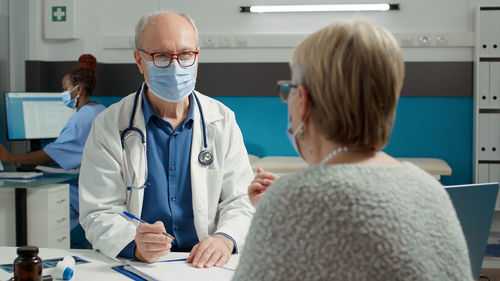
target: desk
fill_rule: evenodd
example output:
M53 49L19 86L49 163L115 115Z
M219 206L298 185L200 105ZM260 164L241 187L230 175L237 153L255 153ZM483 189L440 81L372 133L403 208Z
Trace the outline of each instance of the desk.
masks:
M267 171L280 175L284 175L296 172L309 166L301 157L291 156L293 157L285 156L271 156L260 158L254 155L249 154L249 160L253 170L256 172L257 168L261 168ZM452 173L452 169L444 160L433 158L396 158L397 160L402 161L410 162L432 175L438 180L440 180L441 176L450 176Z
M16 241L16 245L19 246L27 245L27 235L28 231L27 224L27 189L37 189L46 188L54 184L61 183L66 183L77 178L79 175L69 174L48 174L43 177L29 182L0 181L0 188L15 188L15 211Z
M130 281L133 280L111 269L112 266L121 265L123 261L111 259L94 250L62 249L41 248L39 254L42 259L48 259L66 256L67 255L74 255L83 258L91 263L88 263L75 266L73 281L86 280L117 280ZM16 247L0 247L0 264L12 263L17 256ZM236 268L239 260L239 255L233 255L230 260L225 266L234 269ZM170 259L185 258L190 254L188 253L171 253L165 257ZM0 269L0 280L6 280L13 276L12 275ZM48 275L52 273L53 269L43 269L43 275Z

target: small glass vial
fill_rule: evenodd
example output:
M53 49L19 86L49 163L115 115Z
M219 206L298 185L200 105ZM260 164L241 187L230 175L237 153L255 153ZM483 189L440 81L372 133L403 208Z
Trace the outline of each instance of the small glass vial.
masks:
M42 261L40 257L38 257L38 247L29 246L18 247L17 251L18 257L14 261L14 281L42 281Z

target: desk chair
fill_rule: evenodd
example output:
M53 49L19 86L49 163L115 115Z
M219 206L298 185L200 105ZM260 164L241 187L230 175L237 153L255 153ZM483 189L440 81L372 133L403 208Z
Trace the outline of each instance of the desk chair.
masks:
M484 257L488 238L492 221L499 185L498 183L489 183L485 184L477 184L450 186L445 187L452 201L463 230L468 246L472 272L475 281L479 279L482 262Z

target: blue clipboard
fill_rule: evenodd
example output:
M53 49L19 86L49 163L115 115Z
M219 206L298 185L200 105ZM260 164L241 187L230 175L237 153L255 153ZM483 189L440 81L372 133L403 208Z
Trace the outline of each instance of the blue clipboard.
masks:
M118 266L114 266L110 268L134 280L141 281L147 281L147 280L125 269L124 268L125 265L122 265Z
M132 272L129 271L124 267L128 265L122 265L118 266L114 266L110 268L112 269L132 279L132 280L141 281L148 281L148 280ZM187 259L174 259L170 260L158 261L158 263L165 262L185 261Z

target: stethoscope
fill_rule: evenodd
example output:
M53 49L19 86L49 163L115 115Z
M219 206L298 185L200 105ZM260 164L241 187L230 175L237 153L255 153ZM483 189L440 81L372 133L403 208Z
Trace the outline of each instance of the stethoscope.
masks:
M147 178L148 173L146 147L146 140L143 132L138 128L133 126L137 105L141 91L144 92L144 85L141 85L137 91L134 100L133 106L129 123L128 127L122 131L120 135L122 151L124 166L124 173L125 173L129 183L126 190L137 189L142 189L146 187L145 183ZM144 156L145 162L145 171L144 184L140 184L134 185L130 175L126 153L125 140L126 136L131 134L135 132L140 136L143 147ZM201 105L197 96L193 90L192 94L197 104L200 114L202 123L203 135L203 148L200 152L198 156L199 163L205 166L209 166L213 161L214 157L212 153L208 150L206 130L204 116Z

